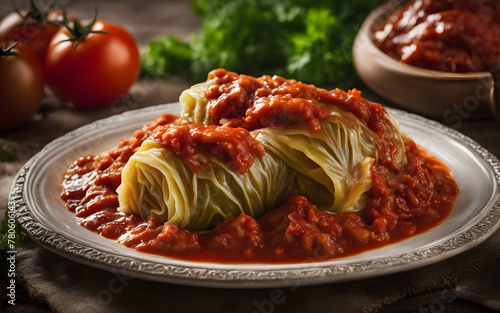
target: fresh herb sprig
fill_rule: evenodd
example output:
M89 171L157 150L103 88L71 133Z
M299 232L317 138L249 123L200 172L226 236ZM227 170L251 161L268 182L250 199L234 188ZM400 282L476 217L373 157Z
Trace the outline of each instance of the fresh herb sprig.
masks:
M24 237L24 235L21 228L10 212L9 210L6 210L4 218L0 223L0 246L10 249L10 250L21 247Z
M15 158L15 154L11 150L1 147L0 148L0 162L10 162L14 160Z
M192 34L189 42L184 42L170 35L149 42L142 61L143 73L158 76L181 75L186 76L194 82L204 81L209 70L221 67L225 69L255 76L266 74L276 74L324 87L352 88L358 79L352 63L351 53L353 41L363 21L370 12L385 0L352 0L348 1L326 0L285 0L281 1L267 0L191 0L192 10L201 18L201 33Z

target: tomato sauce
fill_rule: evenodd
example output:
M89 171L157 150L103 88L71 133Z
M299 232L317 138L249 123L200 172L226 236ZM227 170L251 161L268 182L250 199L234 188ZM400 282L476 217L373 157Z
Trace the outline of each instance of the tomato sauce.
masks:
M151 136L151 138L156 140L163 146L168 149L173 150L176 155L181 157L184 162L193 172L197 173L201 172L202 168L199 160L195 158L195 155L202 153L209 155L226 162L230 161L234 164L236 169L240 174L244 174L253 163L253 156L263 157L265 151L261 144L251 136L248 130L241 128L235 128L210 125L169 125L157 128Z
M414 0L392 14L385 23L373 36L373 41L383 52L396 59L405 63L424 68L452 72L472 72L483 71L487 66L500 58L500 2L496 0Z
M323 90L291 80L267 76L255 78L215 69L209 76L213 87L207 92L213 125L189 125L180 123L177 116L166 114L135 132L131 138L120 141L117 147L105 153L81 157L69 168L64 178L61 198L69 210L73 212L82 226L107 238L114 239L126 246L145 252L189 260L229 263L241 262L246 263L258 262L273 263L306 262L326 260L350 255L399 241L434 227L449 215L458 192L458 188L446 166L440 161L429 155L409 139L405 139L405 151L408 162L402 167L396 165L394 144L385 141L389 122L382 106L361 98L359 91ZM372 181L371 200L360 214L353 213L333 214L319 210L302 195L291 196L280 208L271 208L265 215L255 218L244 214L222 222L214 229L202 232L180 229L174 225L165 225L151 217L146 220L117 211L119 205L116 190L121 180L121 171L130 157L147 137L156 140L183 158L193 171L199 170L198 164L190 159L197 153L207 153L226 161L237 162L235 169L243 174L255 158L260 156L262 147L249 135L248 130L264 127L301 127L313 132L321 128L321 120L327 116L324 106L319 105L319 101L329 104L338 105L354 114L367 123L382 138L377 146L378 160L372 168ZM263 94L274 104L263 103ZM216 141L221 142L223 147L213 146ZM230 139L233 131L237 139Z
M361 92L355 89L346 92L340 89L328 90L320 88L291 79L287 79L277 76L272 76L265 75L259 78L239 74L221 69L216 69L209 73L208 78L210 86L205 96L208 100L209 114L213 124L222 124L232 127L240 127L250 130L266 127L281 128L289 127L306 129L312 132L321 130L321 121L329 115L328 109L318 104L335 105L353 114L368 125L382 139L377 143L379 152L384 154L380 161L390 168L398 168L396 161L397 148L390 139L390 134L387 130L392 127L385 110L381 104L371 102L361 96Z

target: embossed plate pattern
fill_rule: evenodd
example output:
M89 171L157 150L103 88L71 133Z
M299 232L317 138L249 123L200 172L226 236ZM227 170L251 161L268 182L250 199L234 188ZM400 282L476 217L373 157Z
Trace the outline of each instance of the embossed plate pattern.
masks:
M26 163L16 176L9 199L9 209L16 212L17 220L28 235L41 245L69 259L98 268L113 271L119 271L128 275L151 280L198 286L251 288L264 287L280 287L300 284L305 285L366 278L416 268L448 258L475 246L494 233L500 225L500 164L497 158L474 141L458 132L422 117L397 110L389 110L399 119L403 132L449 165L460 188L460 193L451 214L443 223L431 230L398 243L349 257L322 262L315 262L311 259L306 263L282 264L224 264L184 261L139 252L93 233L78 225L72 212L67 211L59 198L61 177L65 169L79 156L102 152L115 146L119 139L132 136L133 131L150 122L163 113L179 113L180 109L178 102L128 112L91 123L54 140Z

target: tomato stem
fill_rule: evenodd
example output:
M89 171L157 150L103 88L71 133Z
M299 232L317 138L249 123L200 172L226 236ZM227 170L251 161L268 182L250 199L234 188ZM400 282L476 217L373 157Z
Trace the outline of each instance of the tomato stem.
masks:
M63 20L62 25L68 30L70 34L70 38L62 41L62 42L67 41L79 42L85 39L86 36L93 33L108 34L107 32L101 31L93 31L92 28L96 22L97 16L97 7L95 13L92 19L88 25L82 26L79 22L75 21L70 21L67 17L66 13L63 11ZM76 49L76 44L75 47Z
M0 44L0 58L5 57L3 56L16 55L20 54L16 51L12 51L12 49L20 42L15 42L4 50L3 48L3 44Z
M47 8L47 9L43 11L39 8L35 4L34 0L30 0L30 8L24 16L18 9L14 7L14 11L23 19L23 24L28 25L43 25L47 23L54 23L59 21L49 20L48 16L50 12L56 5L56 1L52 0L51 4Z

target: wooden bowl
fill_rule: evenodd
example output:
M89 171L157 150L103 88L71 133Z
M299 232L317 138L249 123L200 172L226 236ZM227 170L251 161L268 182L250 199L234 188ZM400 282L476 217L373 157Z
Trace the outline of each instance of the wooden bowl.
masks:
M493 76L490 72L460 73L453 73L426 69L406 64L392 58L380 50L372 41L372 34L381 27L392 12L403 5L407 1L399 0L394 0L385 3L377 8L366 18L355 39L353 47L353 62L358 74L367 86L382 97L405 109L430 117L442 119L447 122L457 122L467 118L490 118L496 115L498 103L498 84L495 88Z

